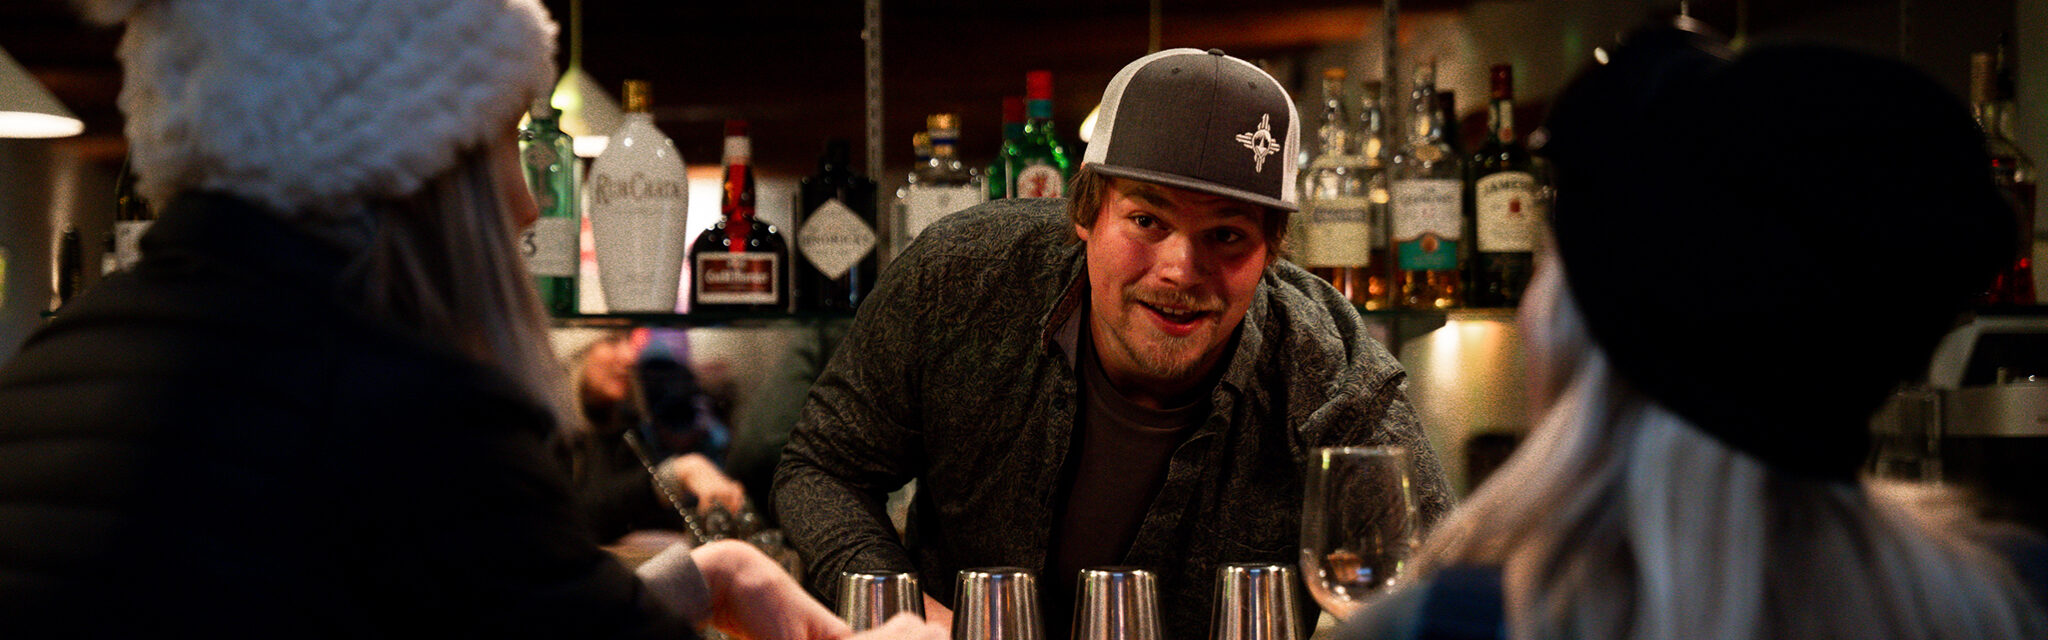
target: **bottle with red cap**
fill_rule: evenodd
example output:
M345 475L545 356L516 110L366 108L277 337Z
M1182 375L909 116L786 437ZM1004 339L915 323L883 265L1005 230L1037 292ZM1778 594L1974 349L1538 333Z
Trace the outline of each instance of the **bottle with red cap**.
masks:
M1014 148L1005 147L1007 197L1064 197L1066 180L1071 177L1073 164L1071 157L1055 133L1052 116L1052 79L1050 71L1036 70L1027 73L1026 119L1023 131Z
M1533 257L1541 230L1544 185L1543 172L1519 140L1513 119L1512 66L1498 63L1490 68L1489 137L1470 160L1467 198L1467 226L1472 230L1474 243L1466 275L1470 278L1467 301L1475 307L1517 307L1533 273Z
M1004 96L1002 103L1002 141L996 158L991 162L984 175L987 194L987 199L992 200L1008 197L1008 176L1007 163L1023 134L1025 123L1025 113L1024 98L1020 96Z
M689 253L692 271L691 312L782 311L789 310L790 254L781 231L755 217L755 182L751 167L751 146L745 120L727 120L724 147L724 171L721 219L698 236Z

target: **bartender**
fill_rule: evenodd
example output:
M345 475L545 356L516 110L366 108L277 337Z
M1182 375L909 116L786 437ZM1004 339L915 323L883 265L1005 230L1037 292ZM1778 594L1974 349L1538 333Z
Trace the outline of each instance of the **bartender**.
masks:
M1295 199L1298 116L1282 85L1254 65L1214 50L1174 49L1139 58L1114 76L1101 102L1101 117L1066 199L1002 199L959 212L930 227L884 274L812 391L784 452L773 492L787 533L810 567L813 590L830 598L842 570L897 570L920 574L929 619L949 623L954 575L967 567L1018 566L1038 573L1047 630L1055 639L1068 633L1078 571L1094 566L1137 566L1157 573L1166 637L1206 637L1216 567L1226 562L1296 563L1305 458L1314 446L1402 445L1413 451L1415 491L1425 524L1446 510L1449 500L1442 473L1405 396L1405 374L1340 293L1278 255ZM903 538L883 514L885 494L914 479L919 482Z

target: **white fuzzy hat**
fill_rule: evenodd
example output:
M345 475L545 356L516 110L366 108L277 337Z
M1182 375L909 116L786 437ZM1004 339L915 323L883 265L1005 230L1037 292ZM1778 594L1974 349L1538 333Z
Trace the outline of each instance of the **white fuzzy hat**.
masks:
M459 154L505 137L532 99L547 95L553 80L556 27L538 0L78 0L92 20L129 25L117 51L126 75L120 97L139 194L157 204L185 190L210 190L241 196L289 215L337 216L348 202L409 196L433 177L453 167Z

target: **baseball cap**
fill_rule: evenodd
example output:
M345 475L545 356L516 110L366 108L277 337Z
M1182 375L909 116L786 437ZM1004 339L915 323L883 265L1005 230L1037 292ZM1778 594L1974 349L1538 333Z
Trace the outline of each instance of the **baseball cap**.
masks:
M1299 120L1293 101L1277 80L1256 66L1218 51L1181 48L1152 53L1127 65L1113 77L1103 96L1101 111L1082 161L1098 173L1191 190L1292 212L1297 210L1295 191Z

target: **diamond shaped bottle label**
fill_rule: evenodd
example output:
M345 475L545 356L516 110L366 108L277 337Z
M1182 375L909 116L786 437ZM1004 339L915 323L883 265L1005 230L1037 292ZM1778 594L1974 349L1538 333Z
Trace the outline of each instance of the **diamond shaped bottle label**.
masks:
M877 238L873 230L851 209L836 199L830 199L813 211L797 233L798 250L819 272L832 279L839 279L874 250Z

